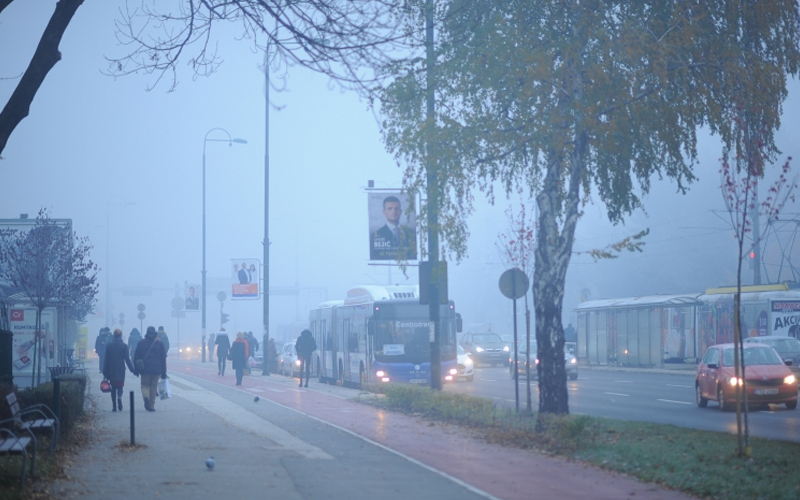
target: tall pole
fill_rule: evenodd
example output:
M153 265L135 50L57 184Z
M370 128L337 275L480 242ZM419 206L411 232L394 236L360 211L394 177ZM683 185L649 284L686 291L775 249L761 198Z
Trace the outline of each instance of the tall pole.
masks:
M269 59L270 43L268 39L265 54L265 143L264 176L265 180L264 187L264 230L263 253L264 270L263 291L263 327L264 331L262 347L263 359L263 376L270 376L269 341L269 303L270 295L269 288L270 284L269 263L269 172L269 91L270 86L269 77Z
M443 272L439 265L438 232L438 175L435 157L432 153L433 142L429 135L426 154L427 188L428 259L432 268L428 285L430 298L429 311L430 320L434 326L434 338L430 348L430 365L431 389L442 390L440 338L440 302L438 282L439 272ZM433 21L433 0L426 0L425 8L426 22L426 57L427 61L426 76L426 119L431 127L435 122L434 38Z
M750 214L752 222L754 247L753 245L753 257L752 261L753 265L753 285L761 285L761 260L760 241L761 237L760 224L760 216L758 194L758 180L756 180L753 191L753 208Z
M207 292L206 273L207 273L206 266L206 147L208 134L211 133L211 129L204 139L203 147L202 168L202 249L201 294L201 330L202 340L201 344L202 358L202 362L206 363L206 298Z

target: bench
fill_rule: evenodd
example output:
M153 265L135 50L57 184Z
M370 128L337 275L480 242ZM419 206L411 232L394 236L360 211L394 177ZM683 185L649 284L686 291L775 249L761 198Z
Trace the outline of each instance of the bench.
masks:
M18 437L9 429L0 427L0 454L7 455L21 455L23 459L20 481L20 487L24 489L28 457L27 448L33 444L32 451L30 473L32 477L34 473L36 446L36 438L29 429L30 437ZM14 421L14 419L10 419L0 422L0 425Z
M15 422L17 427L29 431L43 431L49 429L51 433L50 453L54 452L58 435L58 427L59 423L58 419L50 408L42 404L33 405L25 409L21 409L15 393L12 392L6 396L12 415L11 421Z

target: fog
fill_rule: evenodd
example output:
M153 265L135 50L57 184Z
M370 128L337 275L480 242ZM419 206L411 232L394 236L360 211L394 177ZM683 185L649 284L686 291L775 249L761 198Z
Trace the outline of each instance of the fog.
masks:
M253 53L247 41L236 41L236 30L220 29L219 51L225 62L214 76L193 80L190 70L182 64L177 91L168 94L165 83L148 92L153 77L140 74L116 79L103 75L104 55L121 55L114 36L114 20L121 0L85 3L78 11L61 44L62 58L38 92L29 115L13 133L0 163L0 218L33 217L45 206L55 218L71 218L78 236L90 236L101 286L95 315L87 318L91 341L99 328L112 322L104 316L110 295L114 322L125 313L125 334L136 325L136 304L146 304L145 327L162 325L172 334L179 325L170 315L170 302L175 295L183 296L184 283L201 283L202 253L202 158L205 134L219 126L248 144L206 143L208 310L208 332L219 328L218 290L226 290L225 312L231 314L226 330L262 332L262 300L230 300L230 259L261 258L264 221L265 90L261 54ZM323 76L296 67L289 70L285 91L270 93L270 227L271 335L280 337L286 324L305 321L309 309L324 300L343 298L349 287L365 284L417 284L416 268L410 267L406 277L397 267L369 266L366 186L369 179L378 187L401 187L402 171L382 145L376 117L354 93L343 91ZM644 200L646 211L635 213L623 227L608 224L603 205L589 203L577 230L575 252L599 248L650 227L643 253L626 253L614 260L595 262L585 254L576 254L569 270L563 319L574 322L573 310L587 290L590 299L664 293L701 292L708 287L735 283L736 259L735 239L726 223L719 188L720 143L715 139L701 134L697 181L683 197L674 182L654 179L652 191ZM492 325L496 331L509 331L511 302L501 296L496 282L504 268L495 245L498 231L507 227L504 209L520 200L499 198L493 207L478 194L477 211L470 220L469 256L459 264L450 263L449 292L467 324ZM0 19L0 98L4 105L29 61L56 1L13 2ZM793 81L777 141L784 155L798 157L796 126L800 88ZM200 341L200 312L189 312L179 321L182 341ZM132 295L136 287L152 287L151 295ZM223 139L228 136L216 130L208 138ZM795 204L786 212L800 212ZM297 326L286 335L297 336Z

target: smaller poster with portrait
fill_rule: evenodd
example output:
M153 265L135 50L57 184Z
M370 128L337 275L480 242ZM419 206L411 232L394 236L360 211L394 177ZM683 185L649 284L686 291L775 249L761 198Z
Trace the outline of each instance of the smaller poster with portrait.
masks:
M407 192L399 190L393 191L382 191L368 192L368 210L370 241L370 260L377 261L385 261L389 260L402 261L417 260L416 222L415 214L411 209L411 197Z
M184 292L185 304L185 309L188 311L195 311L199 310L200 300L199 301L200 284L186 284Z
M260 278L260 261L257 259L231 259L231 299L258 299L260 294L259 290Z

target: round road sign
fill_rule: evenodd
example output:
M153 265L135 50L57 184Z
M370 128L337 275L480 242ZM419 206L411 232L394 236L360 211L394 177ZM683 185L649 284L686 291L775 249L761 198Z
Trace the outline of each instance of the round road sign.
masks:
M180 311L184 309L185 305L185 300L180 297L174 297L171 302L172 309L175 311Z
M225 292L220 291L217 295L216 298L217 296L218 301L223 302L226 300L227 296L225 293Z
M139 318L137 319L143 320L145 317L146 316L144 312L142 311L140 311L137 316Z
M529 286L529 281L525 273L518 269L515 268L506 270L500 277L499 284L500 290L503 295L511 299L517 299L523 297L527 291Z
M137 306L137 310L140 312L143 312L145 310L145 306L144 304L140 304ZM141 319L143 318L138 318Z

